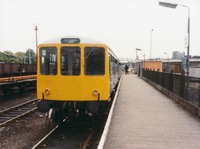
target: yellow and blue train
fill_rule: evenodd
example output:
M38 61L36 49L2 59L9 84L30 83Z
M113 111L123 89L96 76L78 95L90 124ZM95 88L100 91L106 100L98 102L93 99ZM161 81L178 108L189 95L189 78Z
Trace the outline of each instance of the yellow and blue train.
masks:
M104 107L105 103L108 103L109 99L117 84L121 76L121 65L119 60L108 46L99 42L84 38L76 37L62 37L39 45L38 50L37 82L37 96L40 101L38 104L38 111L45 113L51 111L52 114L55 120L55 117L68 117L85 114L91 115L96 114L102 111Z

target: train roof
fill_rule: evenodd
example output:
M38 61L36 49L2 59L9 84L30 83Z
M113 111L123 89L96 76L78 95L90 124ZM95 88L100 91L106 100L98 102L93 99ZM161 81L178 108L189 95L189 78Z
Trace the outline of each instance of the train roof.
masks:
M115 58L119 60L118 58L114 53L106 44L96 40L90 38L75 36L63 36L65 37L61 37L52 39L40 44L40 45L49 44L100 44L105 45L109 48L110 54L112 54Z
M106 45L105 44L99 41L92 39L84 37L72 36L63 36L65 37L61 37L49 40L41 44L102 44Z

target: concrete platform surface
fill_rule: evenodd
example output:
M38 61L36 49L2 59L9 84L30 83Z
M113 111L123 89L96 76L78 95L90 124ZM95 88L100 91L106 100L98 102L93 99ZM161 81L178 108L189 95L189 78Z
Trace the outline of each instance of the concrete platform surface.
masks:
M192 114L185 110L177 104L171 99L166 96L135 75L124 75L121 85L111 121L105 144L104 145L104 149L200 149L200 120L198 117L194 117Z

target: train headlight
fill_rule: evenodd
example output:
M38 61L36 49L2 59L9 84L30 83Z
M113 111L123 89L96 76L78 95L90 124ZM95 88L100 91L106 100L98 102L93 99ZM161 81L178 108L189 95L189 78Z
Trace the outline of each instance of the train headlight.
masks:
M48 95L50 94L50 90L49 89L45 89L45 94Z
M94 96L98 95L98 91L96 90L94 90L93 93L93 95L96 95Z

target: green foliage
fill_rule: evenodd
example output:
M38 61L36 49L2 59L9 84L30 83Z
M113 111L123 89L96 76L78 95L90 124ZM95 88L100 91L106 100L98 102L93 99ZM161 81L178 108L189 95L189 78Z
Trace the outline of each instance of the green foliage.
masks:
M32 64L35 64L37 62L36 59L36 54L33 49L28 49L25 54L24 56L25 60L25 63L29 63L29 52L30 54Z
M23 64L24 60L23 62L25 53L23 52L16 52L15 55L17 59L17 63Z
M16 63L17 59L17 57L10 51L3 51L5 52L0 52L0 62L11 63Z
M0 52L0 62L11 63L19 63L21 64L25 62L25 63L29 63L29 52L30 50L30 55L32 64L36 63L36 56L35 52L31 49L29 49L25 52L27 53L21 52L16 52L15 54L10 51L8 51Z

